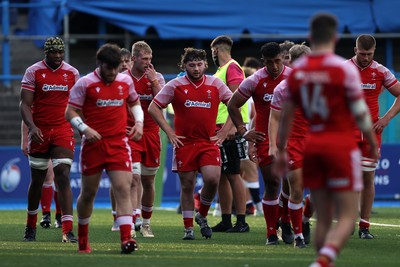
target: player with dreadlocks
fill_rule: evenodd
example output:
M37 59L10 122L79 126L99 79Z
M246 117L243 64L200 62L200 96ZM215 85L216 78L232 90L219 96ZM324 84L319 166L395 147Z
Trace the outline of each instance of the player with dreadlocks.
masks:
M29 163L31 170L31 179L28 192L27 218L24 241L36 241L36 228L38 209L42 188L49 166L49 160L51 160L55 176L54 180L58 191L62 214L62 229L63 233L62 242L78 242L73 233L73 198L69 180L70 168L73 160L74 146L74 134L70 124L66 121L64 114L67 104L70 90L79 77L79 71L64 61L64 41L58 37L50 37L45 41L44 50L45 58L27 68L22 80L21 91L20 111L23 121L28 129L28 145Z

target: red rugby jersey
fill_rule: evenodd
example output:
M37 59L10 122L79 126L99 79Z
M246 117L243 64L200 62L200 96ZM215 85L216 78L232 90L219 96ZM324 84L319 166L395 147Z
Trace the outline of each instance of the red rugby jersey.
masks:
M219 102L227 103L232 95L232 93L226 85L219 78L211 76L204 75L202 80L194 83L185 76L176 78L168 82L163 88L154 98L155 103L162 108L166 108L171 102L175 112L174 124L176 134L187 137L181 141L184 143L196 141L210 141L210 137L215 136L215 128Z
M308 122L304 117L304 116L300 108L296 108L295 112L295 116L293 120L291 129L290 138L303 138L307 136L309 124ZM274 90L273 94L273 98L271 104L271 109L281 111L283 105L288 98L288 94L287 81L283 80Z
M356 69L353 65L346 62L343 58L331 53L325 54L312 54L304 57L295 62L294 67L287 80L289 91L289 96L294 102L300 106L305 116L310 123L310 137L317 135L320 139L324 133L329 138L325 141L334 142L352 141L355 145L353 130L355 126L355 121L350 109L350 102L363 97L360 87L360 76Z
M133 76L130 70L128 70L122 73L128 74L132 79L134 83L135 89L139 97L144 114L144 121L143 130L144 132L148 131L159 130L159 126L158 125L151 116L148 111L149 106L154 97L151 83L144 73L139 79ZM164 78L161 74L157 72L157 79L162 89L165 84ZM135 123L129 112L128 115L128 126L133 126Z
M32 105L32 114L35 125L61 125L68 122L65 119L65 111L68 101L70 90L79 78L79 71L66 62L62 62L60 66L55 70L51 68L43 60L34 64L27 69L23 77L21 84L21 89L34 92L34 97Z
M393 86L399 82L394 75L384 66L373 60L370 65L364 68L359 67L356 63L355 55L354 57L348 60L356 66L360 73L361 77L361 89L363 90L367 105L369 107L371 115L373 122L377 122L379 115L379 96L383 89L385 88L389 89Z
M240 85L238 89L239 93L246 99L253 98L256 112L255 130L263 132L268 136L268 127L270 112L270 107L273 96L273 91L276 86L283 80L287 77L291 70L289 67L284 66L281 73L275 78L270 75L265 67L259 70L252 75L245 79Z
M127 116L127 103L133 103L138 100L138 96L135 90L132 79L127 75L119 73L113 82L109 83L105 82L101 79L98 68L95 71L79 79L72 89L69 101L69 105L82 110L86 124L97 131L103 138L117 138L126 136Z

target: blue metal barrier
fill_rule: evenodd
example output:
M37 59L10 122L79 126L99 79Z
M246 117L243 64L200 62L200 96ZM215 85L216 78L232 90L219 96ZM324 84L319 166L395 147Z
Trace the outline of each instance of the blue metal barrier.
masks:
M30 171L27 158L22 153L19 147L15 146L0 147L0 203L13 203L26 201L26 196L28 187L30 180ZM400 199L400 179L397 178L400 171L400 156L398 152L400 149L400 145L382 145L382 154L375 177L376 199L382 199L389 200ZM164 170L159 170L164 172L164 180L162 202L169 201L178 201L180 192L180 182L177 174L171 171L172 160L172 146L168 145L167 155L165 159L165 166ZM76 147L75 156L71 169L70 179L75 201L80 191L80 184L79 155L80 147ZM97 195L97 199L104 200L108 200L110 183L108 177L104 174L100 184L100 187ZM202 187L202 180L200 174L197 179L196 188L198 189ZM259 174L261 189L261 195L263 190L263 181Z

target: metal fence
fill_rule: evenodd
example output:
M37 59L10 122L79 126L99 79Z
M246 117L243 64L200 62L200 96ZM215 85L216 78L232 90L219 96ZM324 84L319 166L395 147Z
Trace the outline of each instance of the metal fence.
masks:
M2 71L0 74L0 81L4 87L10 87L12 81L21 80L23 73L11 73L11 41L23 41L44 40L51 35L17 35L10 32L10 25L17 15L19 9L27 9L53 7L58 7L61 5L66 5L66 1L52 1L36 3L21 3L4 0L0 3L1 13L1 32L0 36L1 52L1 61ZM109 34L101 20L99 22L98 33L94 34L71 34L69 28L69 16L68 14L63 17L63 38L65 42L65 60L69 62L70 52L69 46L72 40L95 40L102 42L110 39L115 40L119 40L125 44L125 48L130 46L133 37L128 33L122 34ZM385 44L385 65L396 74L400 78L400 72L396 72L394 68L395 62L394 56L395 52L394 40L400 39L400 33L388 33L382 34L378 33L373 35L378 39L383 39ZM383 143L397 144L400 143L400 116L396 116L385 130L383 134ZM231 37L239 37L242 39L249 39L260 38L274 40L291 40L306 39L308 35L288 35L266 34L247 34L239 33L235 35ZM386 91L381 95L380 99L381 115L383 115L391 106L395 98ZM357 36L353 34L343 34L339 37L346 39L353 39ZM176 76L175 72L174 74L163 74L168 81ZM146 36L146 38L159 38L156 36Z

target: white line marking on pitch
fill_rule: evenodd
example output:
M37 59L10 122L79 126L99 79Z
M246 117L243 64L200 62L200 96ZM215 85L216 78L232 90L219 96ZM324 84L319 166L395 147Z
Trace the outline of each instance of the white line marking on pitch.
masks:
M370 225L372 225L386 227L391 227L400 228L400 225L388 224L376 223L370 222ZM312 218L311 219L312 221L316 221L318 219ZM337 223L337 220L333 220L333 222ZM356 225L358 225L358 222L355 222Z
M400 225L387 224L375 223L370 222L370 225L373 225L387 227L393 227L400 228Z

